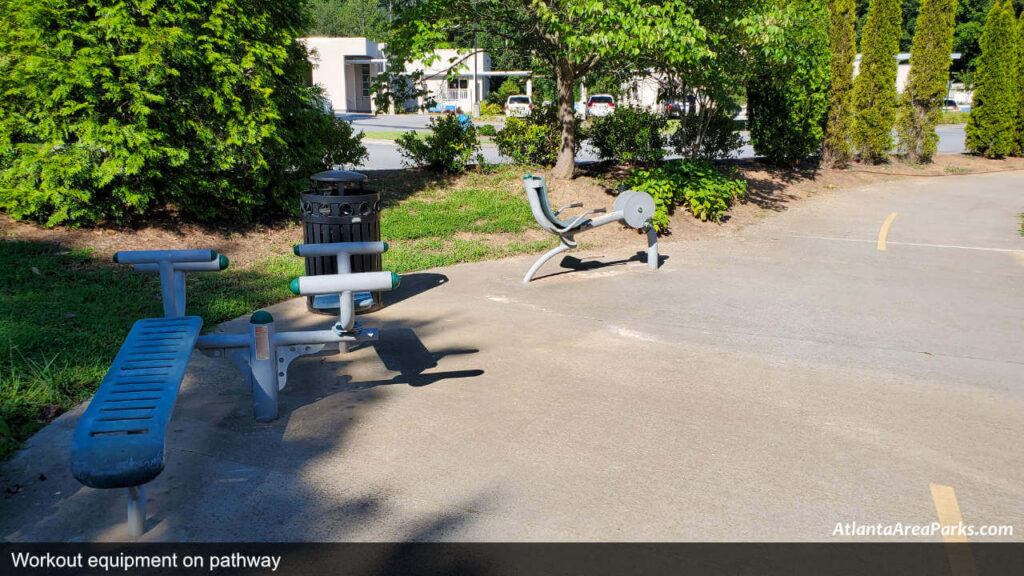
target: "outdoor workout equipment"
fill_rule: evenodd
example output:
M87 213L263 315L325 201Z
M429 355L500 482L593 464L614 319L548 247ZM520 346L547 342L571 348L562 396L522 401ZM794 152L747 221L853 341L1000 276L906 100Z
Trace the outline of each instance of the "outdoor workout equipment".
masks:
M523 282L528 283L543 264L556 255L578 246L575 240L576 234L614 222L620 222L635 229L646 230L648 241L647 260L650 270L658 269L657 235L652 224L655 208L654 199L646 193L632 190L621 191L615 200L611 214L604 208L588 210L571 219L562 221L557 217L564 211L571 208L583 208L583 203L573 203L552 211L543 177L526 174L524 178L524 184L533 216L541 227L550 232L559 236L560 240L559 246L546 253L535 262L524 277ZM593 214L607 214L599 218L591 219Z
M299 356L320 352L328 344L337 344L343 353L354 343L377 340L378 331L360 328L355 322L354 292L391 290L399 285L399 276L390 272L350 273L351 255L380 254L388 249L385 242L354 242L295 246L295 255L306 257L335 257L339 274L301 277L291 281L290 290L297 295L338 295L339 319L332 329L276 332L273 316L262 310L251 315L247 334L201 334L202 318L185 315L185 274L189 272L219 271L228 267L228 259L212 250L127 251L114 254L114 262L133 265L137 272L159 273L164 317L139 320L133 326L76 429L71 446L71 472L81 483L94 488L129 488L128 521L132 536L144 533L145 507L144 485L158 476L164 468L166 430L193 349L199 349L210 356L230 358L240 369L252 394L255 420L270 421L278 418L277 393L286 386L289 363Z

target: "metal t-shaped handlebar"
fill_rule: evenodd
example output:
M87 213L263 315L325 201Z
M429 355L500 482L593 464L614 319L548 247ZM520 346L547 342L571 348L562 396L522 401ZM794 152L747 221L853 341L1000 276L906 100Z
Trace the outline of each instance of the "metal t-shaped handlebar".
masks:
M400 280L398 275L392 272L351 272L351 255L380 254L388 250L387 242L342 242L323 244L302 244L294 247L294 252L297 256L308 257L336 257L337 273L332 275L304 276L294 279L290 284L291 291L297 295L339 294L339 320L336 330L345 333L351 332L355 326L354 291L388 291L398 287Z
M165 317L179 317L185 315L186 301L184 274L190 272L222 271L229 266L229 259L213 250L157 250L153 251L120 251L113 255L113 262L133 265L135 271L146 273L159 273L160 277L163 308Z

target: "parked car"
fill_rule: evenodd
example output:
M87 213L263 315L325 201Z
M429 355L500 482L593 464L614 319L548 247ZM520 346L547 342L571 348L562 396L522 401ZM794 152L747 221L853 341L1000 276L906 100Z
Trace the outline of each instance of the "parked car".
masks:
M668 101L665 107L665 113L670 117L679 117L688 113L692 113L696 112L697 108L696 98L692 95L687 95L685 97Z
M615 107L615 102L613 96L606 94L596 94L589 97L586 107L586 112L587 116L605 116L614 113Z
M955 111L959 111L960 107L955 100L951 99L945 99L942 108L944 110Z
M524 117L529 116L533 108L532 100L530 96L522 95L509 96L505 105L505 115L512 117Z

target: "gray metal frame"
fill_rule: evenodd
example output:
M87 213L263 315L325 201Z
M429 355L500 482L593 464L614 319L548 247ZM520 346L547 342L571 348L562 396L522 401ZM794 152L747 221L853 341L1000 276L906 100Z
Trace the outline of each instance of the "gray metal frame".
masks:
M611 214L604 208L588 210L572 219L563 221L558 216L567 209L584 207L582 203L576 203L561 207L556 211L552 211L543 177L526 174L524 178L524 186L533 216L539 225L549 232L558 236L560 240L559 246L542 255L531 267L523 278L523 283L529 283L540 268L549 260L555 256L578 246L575 240L576 234L614 222L618 222L636 229L646 230L648 243L647 256L648 267L652 270L658 269L658 258L657 235L651 223L654 215L655 205L652 197L644 192L630 190L622 191L616 199ZM589 217L596 214L607 214L599 218L593 219Z
M254 418L258 421L270 421L278 418L278 392L286 386L289 364L298 357L319 352L328 344L338 344L340 352L347 352L354 343L377 340L378 330L362 329L355 321L354 293L358 292L391 290L399 286L399 276L390 272L350 273L351 255L380 254L388 250L385 242L346 242L340 243L295 246L295 255L305 257L336 257L339 274L316 276L303 276L292 281L291 290L297 295L339 294L339 319L332 329L277 332L273 317L263 310L251 315L248 332L243 334L209 334L196 337L194 347L211 356L231 359L245 376L247 385L253 393ZM186 306L185 274L191 272L218 271L229 267L227 258L211 250L161 250L157 251L123 251L114 255L114 262L133 265L138 272L159 274L164 318L184 318ZM145 532L145 479L141 484L128 486L128 528L134 538ZM118 487L133 483L130 462L126 478Z

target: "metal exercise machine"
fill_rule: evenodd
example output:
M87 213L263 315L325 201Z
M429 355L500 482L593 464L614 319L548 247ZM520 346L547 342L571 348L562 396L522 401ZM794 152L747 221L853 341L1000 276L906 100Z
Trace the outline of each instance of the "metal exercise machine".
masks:
M632 228L646 231L648 241L647 258L648 266L652 271L658 268L657 234L651 223L655 212L655 204L653 198L645 192L629 190L622 191L615 199L611 214L606 208L590 209L569 220L560 220L559 215L564 211L571 208L583 208L583 203L573 203L552 211L543 177L526 174L524 178L524 184L533 216L541 227L559 237L560 241L559 245L539 258L532 266L523 279L523 283L529 283L543 264L558 254L579 246L574 239L576 234L614 222L622 223ZM589 217L596 214L606 214L595 219Z
M263 310L251 315L247 334L200 334L202 318L186 315L185 273L216 271L228 268L228 259L212 250L127 251L114 254L114 262L132 265L137 272L159 273L164 317L136 321L81 419L73 437L70 460L73 475L83 484L95 488L128 488L128 526L133 537L144 533L145 511L144 485L158 476L164 468L166 430L193 349L199 349L210 356L230 358L239 368L253 394L254 419L264 422L278 418L278 393L287 383L288 365L297 357L322 351L327 344L337 344L343 353L355 343L377 340L378 330L362 329L354 322L353 294L358 291L387 291L399 286L399 276L390 272L349 273L350 255L382 253L388 249L385 242L357 242L295 246L296 255L306 257L331 255L337 257L339 274L296 278L290 284L291 291L298 295L337 294L341 302L338 321L331 330L277 331L273 317Z

